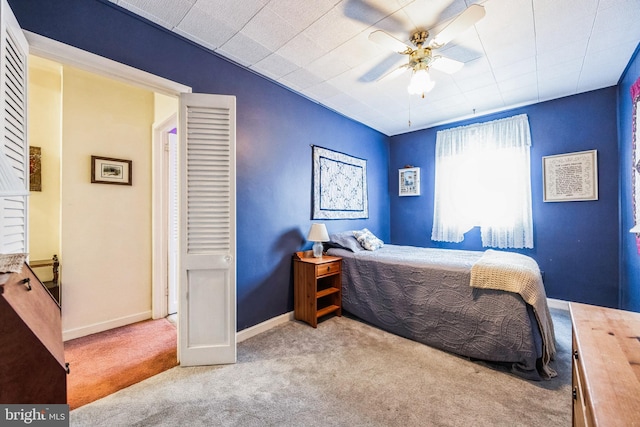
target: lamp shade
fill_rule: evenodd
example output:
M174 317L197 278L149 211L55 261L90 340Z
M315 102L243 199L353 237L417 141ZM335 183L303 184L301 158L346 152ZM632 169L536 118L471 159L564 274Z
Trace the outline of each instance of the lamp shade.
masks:
M5 155L0 149L0 197L15 196L22 196L29 195L25 185L20 180L16 174L16 172L7 160Z
M321 223L313 223L308 234L307 239L308 241L319 242L326 242L330 240L325 224Z
M431 80L429 75L427 69L419 69L414 71L411 78L410 83L407 89L409 94L415 94L420 95L429 92L433 88L435 83Z

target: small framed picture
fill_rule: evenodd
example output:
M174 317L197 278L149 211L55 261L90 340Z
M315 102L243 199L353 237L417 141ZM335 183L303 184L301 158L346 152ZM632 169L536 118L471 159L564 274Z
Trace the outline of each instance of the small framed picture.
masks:
M420 168L416 167L407 168L399 169L399 196L420 196Z
M91 182L95 183L123 185L132 185L132 161L120 159L95 156L91 156Z

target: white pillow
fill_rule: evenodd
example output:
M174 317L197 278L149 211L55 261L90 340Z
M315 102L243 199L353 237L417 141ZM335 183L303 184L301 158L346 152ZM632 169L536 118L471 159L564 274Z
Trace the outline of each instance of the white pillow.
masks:
M366 228L362 230L358 231L354 231L353 233L355 237L362 247L367 250L374 251L380 248L384 245L383 241L378 238Z

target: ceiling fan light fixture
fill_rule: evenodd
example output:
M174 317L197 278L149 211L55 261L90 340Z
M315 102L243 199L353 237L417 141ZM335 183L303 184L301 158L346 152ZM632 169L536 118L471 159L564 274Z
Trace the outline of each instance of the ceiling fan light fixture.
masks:
M430 78L427 68L419 68L421 69L414 70L407 90L410 95L422 95L424 98L424 94L432 90L435 84Z

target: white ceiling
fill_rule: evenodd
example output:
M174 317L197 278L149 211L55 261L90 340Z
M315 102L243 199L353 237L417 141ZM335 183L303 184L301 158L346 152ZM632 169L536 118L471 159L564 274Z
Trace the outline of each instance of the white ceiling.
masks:
M640 0L278 0L110 0L115 3L340 113L388 135L394 135L470 117L616 85L640 40ZM473 3L484 5L486 16L437 52L466 65L452 76L433 69L430 73L436 87L423 98L406 92L411 73L407 72L394 80L376 81L385 72L406 62L408 57L390 51L368 40L370 32L381 29L409 44L410 33L416 29L427 29L434 35L456 16Z

